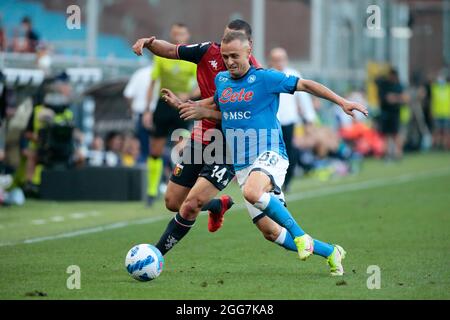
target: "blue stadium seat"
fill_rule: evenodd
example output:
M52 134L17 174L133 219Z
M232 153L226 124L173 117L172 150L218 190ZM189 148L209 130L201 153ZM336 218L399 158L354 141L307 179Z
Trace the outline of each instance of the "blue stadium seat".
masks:
M2 13L2 23L9 37L13 37L13 31L20 23L24 16L29 16L32 20L34 28L42 40L49 43L56 42L84 41L86 38L86 26L83 24L80 30L70 30L65 27L66 23L66 16L64 12L58 12L46 10L42 4L38 3L21 0L11 0L9 1L0 1L0 10ZM97 47L97 57L104 58L113 56L117 58L136 59L135 55L131 51L129 43L123 37L99 33ZM66 55L86 55L86 48L78 48L57 46L57 52Z

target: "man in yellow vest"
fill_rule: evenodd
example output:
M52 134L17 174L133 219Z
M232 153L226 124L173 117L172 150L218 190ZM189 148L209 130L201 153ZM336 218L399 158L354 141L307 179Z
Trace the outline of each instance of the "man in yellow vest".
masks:
M446 81L444 77L441 74L436 82L431 85L431 107L432 115L434 120L433 141L435 147L439 149L450 150L450 83Z

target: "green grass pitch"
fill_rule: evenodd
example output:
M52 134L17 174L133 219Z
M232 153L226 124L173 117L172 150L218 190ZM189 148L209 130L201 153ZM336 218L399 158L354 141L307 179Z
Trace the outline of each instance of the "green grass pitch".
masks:
M341 279L331 277L324 259L315 255L302 263L295 254L265 240L253 225L242 205L242 198L235 184L225 190L236 199L235 209L227 213L223 228L214 234L207 232L207 215L201 215L193 229L165 258L165 268L159 278L150 282L137 282L128 275L124 266L125 254L135 244L156 242L171 217L159 201L153 209L146 209L142 203L62 202L27 201L25 207L0 208L0 299L348 299L450 299L450 154L433 153L426 155L409 155L400 164L387 164L379 160L366 160L361 174L324 182L313 178L297 179L288 198L288 208L306 231L316 238L342 245L348 252L344 265L346 273ZM78 265L81 271L81 289L68 290L66 284L69 275L66 271L69 265ZM369 290L367 286L367 268L372 265L380 266L381 274L381 288ZM26 295L35 290L46 293L44 297Z

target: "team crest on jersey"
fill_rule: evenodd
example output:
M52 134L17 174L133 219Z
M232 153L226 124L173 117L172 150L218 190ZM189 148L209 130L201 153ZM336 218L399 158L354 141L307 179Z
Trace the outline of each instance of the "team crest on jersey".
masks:
M218 70L218 64L216 60L210 60L209 62L212 67L216 70Z
M173 175L176 176L180 176L182 172L183 168L183 165L179 164L177 164L174 169L173 171Z
M250 75L248 79L247 80L248 83L252 83L256 80L256 76L254 75Z

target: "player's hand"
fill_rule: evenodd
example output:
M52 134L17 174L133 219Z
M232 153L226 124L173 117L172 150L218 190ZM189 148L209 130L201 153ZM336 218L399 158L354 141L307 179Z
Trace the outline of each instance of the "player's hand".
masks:
M354 117L355 116L353 112L355 110L360 112L366 116L368 116L368 110L362 105L358 103L352 101L346 100L345 99L341 106L344 112L352 117Z
M133 50L136 55L141 56L143 48L148 48L151 44L151 43L157 38L153 36L151 37L138 39L132 47Z
M196 102L189 100L188 101L180 105L179 110L181 120L182 119L186 121L193 120L201 120L205 118L207 118L209 110L209 109L202 107L198 106Z
M161 91L163 100L173 107L177 109L179 109L179 107L183 102L180 98L173 93L170 89L163 88Z
M147 111L143 113L142 119L142 123L143 127L149 130L153 127L153 114L151 111Z

